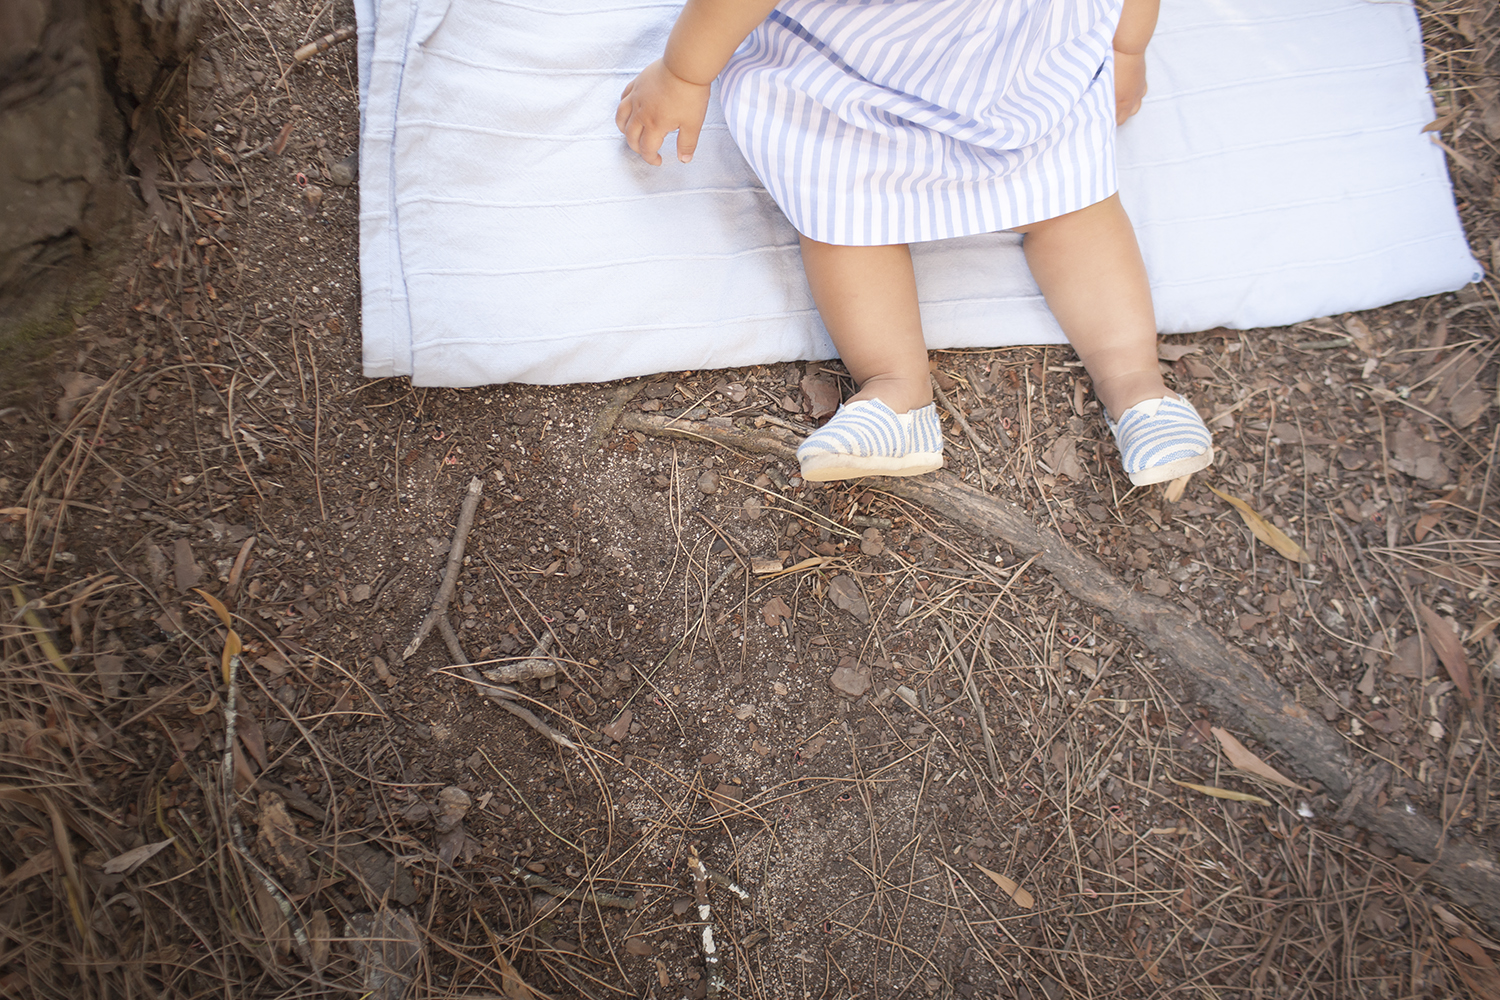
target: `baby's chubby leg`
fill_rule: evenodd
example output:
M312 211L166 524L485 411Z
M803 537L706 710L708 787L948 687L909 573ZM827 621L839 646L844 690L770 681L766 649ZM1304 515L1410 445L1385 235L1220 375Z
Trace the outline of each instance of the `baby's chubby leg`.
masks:
M906 245L870 246L839 246L814 241L804 236L800 239L805 271L819 313L859 390L850 400L879 399L898 414L922 407L932 401L927 352L921 326L916 285L909 251Z
M1131 223L1116 195L1083 209L1016 230L1025 234L1023 247L1032 273L1048 305L1088 371L1096 393L1110 415L1116 419L1135 403L1167 395L1157 361L1157 335L1148 279Z
M825 425L804 440L797 453L805 480L828 481L874 475L917 476L941 467L943 447L941 427L932 400L927 354L920 321L915 279L907 246L852 247L825 244L803 237L802 250L807 278L821 317L859 390Z
M1212 436L1192 405L1167 391L1157 362L1155 321L1147 276L1132 226L1116 195L1084 209L1023 228L1025 256L1050 308L1084 364L1110 420L1124 467L1133 485L1144 486L1185 476L1208 466L1213 460Z

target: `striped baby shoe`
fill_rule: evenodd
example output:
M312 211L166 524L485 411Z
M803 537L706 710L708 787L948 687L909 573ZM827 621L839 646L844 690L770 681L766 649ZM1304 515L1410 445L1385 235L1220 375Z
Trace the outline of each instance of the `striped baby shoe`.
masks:
M1127 409L1118 422L1105 418L1120 450L1123 467L1133 485L1142 486L1173 480L1208 467L1214 456L1211 434L1194 407L1184 397L1145 400Z
M807 437L797 451L803 479L810 481L830 481L877 475L912 476L933 471L943 466L943 440L941 428L934 403L899 415L879 399L862 399L842 406L825 425Z

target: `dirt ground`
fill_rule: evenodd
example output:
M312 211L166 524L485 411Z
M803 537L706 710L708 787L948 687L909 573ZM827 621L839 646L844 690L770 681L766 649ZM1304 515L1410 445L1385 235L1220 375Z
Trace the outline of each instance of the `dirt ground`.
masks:
M734 426L812 427L819 406L852 388L836 362L666 374L625 385L438 390L360 377L356 189L334 181L357 140L357 80L350 43L293 66L293 49L354 20L347 4L284 0L223 6L163 108L161 208L142 217L140 252L75 337L0 403L0 590L5 652L0 723L0 994L22 997L377 996L703 997L717 974L736 997L1500 997L1499 935L1421 878L1426 867L1337 815L1339 803L1314 784L1292 788L1234 766L1219 727L1295 781L1299 762L1278 759L1125 631L1013 552L864 483L803 485L790 462L619 429L619 409ZM1374 794L1444 824L1449 842L1496 849L1497 512L1497 287L1489 280L1461 292L1277 330L1213 330L1163 343L1168 379L1212 417L1220 458L1176 500L1127 484L1078 361L1064 348L935 353L935 378L969 427L945 417L951 470L1102 560L1120 586L1171 600L1244 649L1390 779ZM1436 3L1423 12L1444 141L1472 246L1488 268L1500 229L1492 58L1500 21ZM437 630L404 656L440 586L471 481L482 490L448 610L457 647L482 670L521 670L512 700L540 722L534 727L488 698ZM1216 491L1240 499L1304 550L1277 551ZM744 888L744 900L716 880L695 889L693 858ZM704 963L702 898L720 963Z

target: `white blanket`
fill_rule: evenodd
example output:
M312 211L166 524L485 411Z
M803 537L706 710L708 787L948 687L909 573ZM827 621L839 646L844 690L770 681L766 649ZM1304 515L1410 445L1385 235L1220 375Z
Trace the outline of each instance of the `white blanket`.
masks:
M803 280L795 235L738 154L715 102L693 163L648 167L625 147L612 123L619 92L640 68L659 55L679 3L626 0L357 0L361 97L361 246L364 370L369 377L410 375L417 386L463 386L512 381L551 384L835 356ZM1421 129L1433 118L1415 12L1404 3L1369 0L1164 0L1160 26L1148 53L1149 92L1142 111L1119 132L1120 188L1142 243L1162 332L1278 325L1455 289L1480 277L1457 218L1442 152ZM992 234L914 247L926 336L930 347L990 347L1063 341L1026 269L1016 235Z

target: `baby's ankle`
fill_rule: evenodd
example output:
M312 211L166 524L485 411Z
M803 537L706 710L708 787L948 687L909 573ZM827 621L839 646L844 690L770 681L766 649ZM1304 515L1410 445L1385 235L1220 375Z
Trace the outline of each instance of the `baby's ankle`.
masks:
M933 402L933 396L930 383L913 384L908 380L886 380L870 379L863 384L858 392L846 402L852 402L862 399L878 399L894 412L899 414L922 408Z
M1110 417L1117 420L1129 408L1145 400L1167 397L1178 398L1166 386L1158 371L1145 372L1129 372L1102 378L1093 378L1095 392Z

